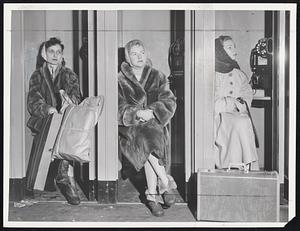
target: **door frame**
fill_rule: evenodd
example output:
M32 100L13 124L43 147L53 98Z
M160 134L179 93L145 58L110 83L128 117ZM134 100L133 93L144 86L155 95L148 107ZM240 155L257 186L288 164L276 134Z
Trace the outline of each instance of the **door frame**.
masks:
M204 78L207 76L215 76L215 68L211 60L214 60L215 19L215 15L214 11L193 11L186 11L185 18L185 93L185 172L185 179L188 183L193 174L199 169L206 170L214 169L214 149L213 145L214 133L213 119L214 91L214 78ZM212 131L209 133L206 131Z

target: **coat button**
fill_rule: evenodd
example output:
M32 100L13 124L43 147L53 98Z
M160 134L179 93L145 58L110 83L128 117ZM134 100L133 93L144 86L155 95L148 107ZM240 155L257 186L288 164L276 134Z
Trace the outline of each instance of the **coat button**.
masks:
M230 91L229 94L232 94L233 92L234 91Z
M232 75L232 73L229 73L230 78Z
M230 85L233 85L233 82L231 80Z

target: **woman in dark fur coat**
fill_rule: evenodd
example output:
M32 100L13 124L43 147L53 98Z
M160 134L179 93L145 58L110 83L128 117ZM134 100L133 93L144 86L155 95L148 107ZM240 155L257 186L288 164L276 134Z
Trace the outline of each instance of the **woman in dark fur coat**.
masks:
M29 91L27 101L27 106L30 116L27 125L31 130L34 136L31 152L26 175L27 183L27 190L32 191L33 190L40 162L44 144L47 137L53 113L57 113L62 106L60 97L59 90L63 89L65 92L75 104L79 104L81 100L81 94L77 75L70 69L64 66L63 52L64 46L58 38L50 38L49 40L41 44L37 60L37 68L31 76L29 84ZM79 204L80 200L78 195L68 176L69 164L68 160L59 160L58 172L56 178L56 183L62 193L70 204Z
M147 62L147 54L143 43L139 40L132 40L125 45L125 52L126 62L121 63L121 69L118 75L118 103L119 101L118 115L120 147L122 153L131 163L138 172L144 166L147 183L146 198L147 196L147 205L154 216L161 216L164 214L161 203L168 207L175 203L175 196L171 191L177 187L173 178L166 173L165 167L168 163L168 154L170 147L168 131L166 127L176 110L176 99L169 87L167 79L163 73L151 67Z

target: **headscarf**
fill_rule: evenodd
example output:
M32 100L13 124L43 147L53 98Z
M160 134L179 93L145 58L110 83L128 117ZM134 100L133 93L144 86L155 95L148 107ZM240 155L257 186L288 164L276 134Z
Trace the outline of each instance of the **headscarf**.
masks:
M137 39L135 39L130 41L125 45L124 49L125 47L125 59L128 64L132 67L132 64L130 59L129 54L130 51L133 46L141 46L145 49L145 53L146 51L145 47L142 41Z
M43 51L45 48L45 42L43 42L40 46L38 50L37 58L36 63L36 69L40 68L46 60L44 53L45 55L45 51ZM42 54L43 52L43 56Z
M221 39L221 35L219 38L215 39L215 71L218 72L223 73L227 73L231 71L235 68L237 69L241 69L240 68L238 64L235 60L231 59L224 49Z
M42 66L44 62L47 62L46 49L46 43L52 42L52 44L59 44L61 46L62 50L64 49L64 45L62 44L61 43L60 39L58 39L54 37L52 37L47 41L43 42L40 46L38 52L36 66L37 69ZM64 66L65 66L65 61L63 57L62 60L61 65Z
M46 50L45 42L44 44L41 51L41 55L44 60L47 61Z

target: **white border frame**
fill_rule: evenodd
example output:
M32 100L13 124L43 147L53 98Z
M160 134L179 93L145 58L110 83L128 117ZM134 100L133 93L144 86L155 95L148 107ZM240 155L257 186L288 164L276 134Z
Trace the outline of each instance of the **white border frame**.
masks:
M289 155L289 177L290 181L289 188L289 210L288 215L289 221L295 216L296 196L295 190L296 178L295 172L296 168L296 75L296 11L297 7L296 3L268 4L183 4L90 4L83 4L4 4L4 76L4 86L10 86L11 66L11 40L10 36L11 22L11 11L14 10L104 10L248 10L277 10L282 11L287 10L291 12L290 17L290 97L289 133L289 146L290 150ZM286 224L282 222L270 223L241 223L199 222L151 222L138 223L124 222L75 222L12 222L8 222L9 174L9 155L10 151L9 147L10 137L10 87L4 87L3 95L4 103L4 134L3 138L4 142L4 169L3 180L4 184L3 201L3 223L4 227L146 227L217 227L281 227Z

